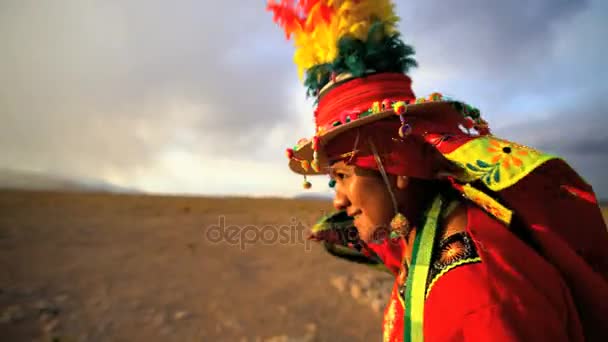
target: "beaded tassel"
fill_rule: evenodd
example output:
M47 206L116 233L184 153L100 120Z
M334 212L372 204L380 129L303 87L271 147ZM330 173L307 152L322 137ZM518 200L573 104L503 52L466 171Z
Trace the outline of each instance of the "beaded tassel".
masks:
M396 115L400 115L399 116L401 122L401 125L398 132L400 137L403 139L409 135L410 135L412 131L412 126L405 122L405 114L407 110L407 107L405 103L400 101L393 104L393 109Z
M397 213L393 218L390 223L391 229L391 238L398 237L402 237L407 238L411 230L410 224L406 217L402 213Z

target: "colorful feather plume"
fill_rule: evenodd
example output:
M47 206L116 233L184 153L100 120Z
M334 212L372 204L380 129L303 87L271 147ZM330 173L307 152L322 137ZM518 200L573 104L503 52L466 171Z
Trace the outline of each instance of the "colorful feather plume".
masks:
M287 39L293 39L296 49L294 60L301 78L306 72L305 84L308 88L310 95L315 95L321 87L329 82L332 74L344 72L349 72L358 77L367 70L380 71L407 72L408 68L417 65L412 57L414 50L401 41L396 27L399 20L394 11L394 6L390 0L283 0L277 1L269 0L267 9L274 13L274 21L284 29Z

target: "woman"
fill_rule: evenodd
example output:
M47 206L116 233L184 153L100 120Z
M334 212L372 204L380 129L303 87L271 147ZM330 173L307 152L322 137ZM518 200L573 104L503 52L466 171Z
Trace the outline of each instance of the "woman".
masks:
M338 213L324 219L314 230L314 238L326 241L334 254L364 257L371 263L381 262L395 277L395 284L384 317L384 341L580 341L608 340L605 324L608 316L608 235L592 189L562 160L527 147L493 137L477 109L437 94L421 99L415 99L407 72L414 64L413 49L402 42L396 29L396 19L391 1L306 1L269 3L277 21L296 42L296 62L304 73L309 95L317 97L315 112L316 134L310 139L301 139L295 147L287 151L290 169L304 175L329 174L336 192L334 203ZM306 189L312 185L305 179Z

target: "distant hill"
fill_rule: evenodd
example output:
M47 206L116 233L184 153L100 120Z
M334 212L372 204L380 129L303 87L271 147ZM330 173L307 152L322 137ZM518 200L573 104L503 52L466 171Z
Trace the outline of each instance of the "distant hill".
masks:
M36 172L4 169L0 169L0 190L9 190L56 191L85 192L129 192L127 193L140 192L134 189L117 186L107 182L98 180L75 180Z

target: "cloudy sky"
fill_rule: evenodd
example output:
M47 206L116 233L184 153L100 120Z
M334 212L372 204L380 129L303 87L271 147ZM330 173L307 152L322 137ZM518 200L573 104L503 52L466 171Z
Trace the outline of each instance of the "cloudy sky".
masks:
M41 172L76 179L95 179L152 192L208 194L271 195L291 196L302 192L301 177L289 173L283 149L313 132L311 103L307 101L292 61L293 48L265 10L265 0L186 1L124 0L4 0L0 2L0 168ZM397 1L404 39L415 47L420 67L412 73L415 92L421 96L436 90L479 106L497 134L563 156L594 186L600 197L608 197L608 72L605 62L608 51L608 3L604 0L423 0ZM313 187L319 192L329 192L325 178L313 179Z

